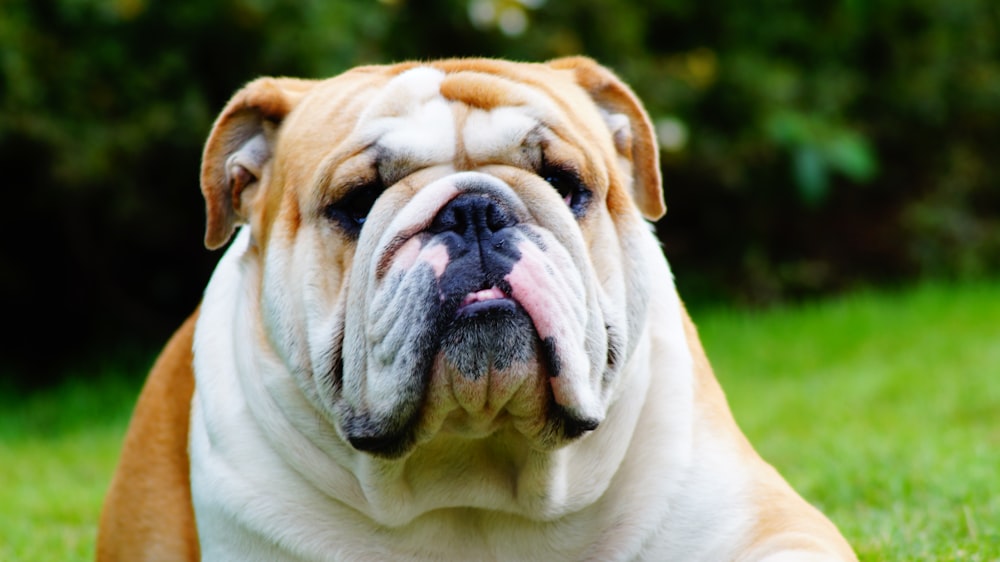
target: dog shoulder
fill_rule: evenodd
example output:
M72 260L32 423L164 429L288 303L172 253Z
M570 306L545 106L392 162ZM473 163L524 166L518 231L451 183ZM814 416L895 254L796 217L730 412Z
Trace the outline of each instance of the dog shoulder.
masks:
M187 448L190 405L194 387L192 343L197 314L197 310L175 333L156 361L143 387L125 437L122 454L105 500L97 543L97 560L104 562L123 560L198 560L199 552L190 492Z

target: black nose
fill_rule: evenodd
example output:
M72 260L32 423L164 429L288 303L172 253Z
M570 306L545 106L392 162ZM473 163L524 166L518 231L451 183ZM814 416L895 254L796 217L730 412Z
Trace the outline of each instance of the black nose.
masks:
M471 292L496 287L503 289L507 285L505 278L521 257L517 242L520 236L517 227L518 222L512 210L502 203L482 194L467 193L454 198L439 211L428 230L436 240L447 248L449 262L445 271L439 280L441 294L456 306Z
M491 198L477 194L464 194L453 199L441 209L435 218L429 230L434 233L452 232L465 239L484 239L505 228L513 226L517 222L510 212Z

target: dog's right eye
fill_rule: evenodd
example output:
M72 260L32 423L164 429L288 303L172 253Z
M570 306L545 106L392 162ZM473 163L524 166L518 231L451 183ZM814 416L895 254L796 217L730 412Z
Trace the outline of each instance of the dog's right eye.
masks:
M540 176L554 188L578 219L583 216L592 194L574 172L558 167L547 167L540 172Z
M351 189L349 193L327 207L324 213L328 218L336 222L350 235L357 236L364 224L375 202L385 189L380 180L374 180Z

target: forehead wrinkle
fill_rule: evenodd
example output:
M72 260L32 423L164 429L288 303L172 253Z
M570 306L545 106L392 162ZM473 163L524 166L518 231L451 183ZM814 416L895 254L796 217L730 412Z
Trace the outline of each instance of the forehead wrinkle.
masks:
M491 110L471 109L460 133L464 140L466 152L471 160L484 162L507 161L520 161L524 159L525 149L540 145L542 128L539 119L525 105L516 107L502 107ZM529 154L530 163L534 164L536 159Z
M444 77L443 71L425 66L418 66L402 72L385 83L379 91L373 92L372 99L363 109L352 136L363 144L375 145L380 167L385 166L386 175L396 175L396 168L420 167L451 159L455 136L454 121L449 103L440 93L440 84Z
M453 160L457 143L453 112L440 97L429 101L418 107L407 116L378 118L368 125L367 134L372 137L371 145L376 156L376 164L380 174L386 183L391 184L408 174L413 170Z
M374 93L374 98L361 115L361 121L366 121L373 118L383 117L405 117L412 114L422 106L437 99L441 99L440 86L445 75L442 71L428 67L417 67L406 71L394 77L384 84L380 90Z

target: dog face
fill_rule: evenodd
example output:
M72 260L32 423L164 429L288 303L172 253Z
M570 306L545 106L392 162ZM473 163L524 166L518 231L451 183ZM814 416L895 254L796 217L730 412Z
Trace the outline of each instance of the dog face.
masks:
M663 213L656 148L648 118L630 91L608 71L586 59L561 59L542 66L475 60L360 68L323 82L261 79L238 93L222 113L206 146L202 182L208 211L207 246L222 246L240 222L250 225L256 283L250 320L259 324L259 360L281 362L307 398L354 448L384 457L399 457L438 437L521 439L539 451L558 447L599 426L614 397L622 369L639 338L648 288L636 239L650 236L641 215L654 219Z

